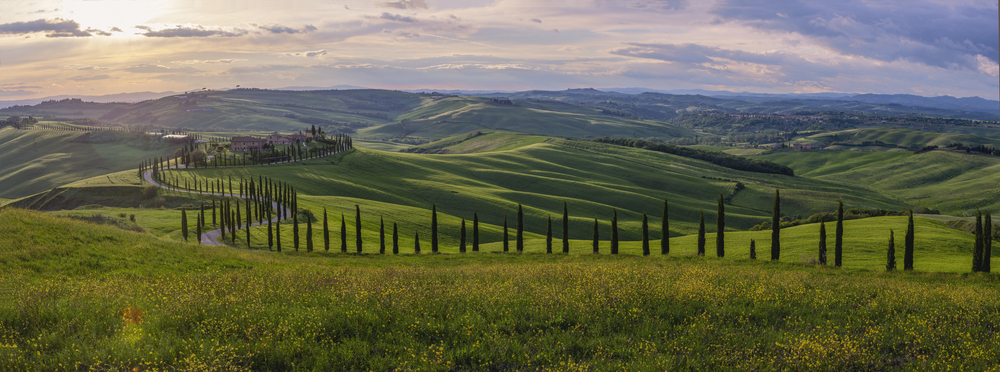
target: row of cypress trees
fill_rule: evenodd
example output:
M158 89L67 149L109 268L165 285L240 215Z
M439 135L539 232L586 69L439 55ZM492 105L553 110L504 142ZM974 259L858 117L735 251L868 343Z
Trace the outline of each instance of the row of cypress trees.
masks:
M984 224L982 213L977 213L976 232L976 242L974 250L973 271L990 272L992 224L991 214L987 211ZM258 183L240 181L241 196L246 191L250 196L246 198L247 218L247 244L250 244L249 220L252 201L258 202L258 220L264 220L263 210L259 208L269 202L270 188L264 189L253 186L264 182L262 178ZM913 214L911 209L904 239L903 269L909 271L914 269L914 240L915 236ZM780 191L776 189L773 209L771 259L780 260ZM717 208L716 256L725 258L725 209L724 198L720 192ZM834 249L834 265L840 267L843 263L843 203L839 201L838 205ZM274 205L278 207L282 217L286 215L285 206L291 204L291 211L297 211L297 197L294 189L279 183L279 199ZM233 214L228 199L223 206L223 226L228 226L235 243L235 228L241 225L239 202ZM669 254L670 249L669 234L668 201L665 197L662 212L660 248L663 255ZM522 204L517 204L515 248L520 254L524 248L524 225ZM439 253L438 224L436 205L432 203L431 214L431 253ZM276 234L272 230L270 208L265 208L268 225L268 245L271 249L277 240L277 251L281 252L280 229L280 217ZM821 221L819 243L819 264L827 265L827 246L825 221ZM355 244L357 253L363 253L363 243L361 233L361 209L355 204ZM569 253L568 222L568 204L564 202L562 226L562 253ZM643 255L650 255L649 223L647 214L643 212L642 227L642 245ZM887 270L896 270L894 231L890 229L886 266ZM611 221L612 233L610 245L611 254L618 254L617 210L613 208ZM698 235L698 255L704 255L706 246L704 212L701 211ZM479 213L473 213L472 252L479 251ZM306 213L306 251L313 251L312 217ZM324 250L330 251L330 238L327 211L324 207L323 218ZM340 230L341 252L347 253L347 234L345 217L342 212ZM546 253L553 253L552 219L549 215L546 228ZM299 249L298 212L291 212L293 227L293 242L295 250ZM465 253L467 246L466 221L463 217L461 221L459 252ZM380 230L379 253L385 254L386 245L384 218L380 218ZM398 224L393 223L392 242L392 253L399 254ZM599 253L599 221L595 219L593 238L593 253ZM503 252L509 252L508 224L506 215L503 222ZM420 253L419 232L414 233L414 253ZM203 204L198 220L199 236L205 220ZM187 240L187 225L186 212L182 210L182 229ZM756 259L756 243L751 239L750 259ZM213 201L212 218L215 224L215 206Z

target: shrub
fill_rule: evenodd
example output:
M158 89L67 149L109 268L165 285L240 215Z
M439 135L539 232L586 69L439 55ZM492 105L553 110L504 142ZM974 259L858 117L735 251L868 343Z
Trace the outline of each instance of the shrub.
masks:
M151 186L146 186L143 190L143 195L145 199L149 199L157 196L159 188L157 186L149 185Z

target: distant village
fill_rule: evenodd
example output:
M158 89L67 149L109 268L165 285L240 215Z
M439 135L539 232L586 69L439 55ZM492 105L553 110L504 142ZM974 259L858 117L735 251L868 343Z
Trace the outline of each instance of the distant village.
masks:
M267 146L282 145L286 145L298 143L309 143L313 138L312 132L302 133L297 134L283 135L274 133L263 138L248 136L241 136L231 137L229 147L229 151L246 151L263 149ZM196 139L189 135L179 134L165 134L158 132L146 133L152 135L156 135L168 140L172 143L206 143L206 140Z

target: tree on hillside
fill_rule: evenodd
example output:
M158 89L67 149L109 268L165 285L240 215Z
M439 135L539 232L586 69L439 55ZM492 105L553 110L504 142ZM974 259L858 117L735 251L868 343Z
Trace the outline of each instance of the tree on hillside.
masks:
M661 221L661 239L660 243L661 247L661 255L668 255L670 250L669 235L668 204L666 196L664 200L662 216Z
M516 233L516 249L518 253L522 253L524 248L523 243L523 233L524 229L523 220L523 212L521 204L518 204L517 220Z
M379 253L381 254L385 254L385 233L384 218L380 216L380 246Z
M274 244L274 240L272 222L272 218L273 220L271 209L267 209L267 213L268 233L268 244L269 250L273 250Z
M466 251L466 221L463 217L461 221L460 234L460 241L459 252L461 253L465 253Z
M212 226L217 225L216 212L216 204L214 198L212 201L212 216L213 222Z
M844 217L843 202L839 201L838 209L837 214L837 221L835 235L835 266L840 267L842 266L843 242L843 223Z
M700 213L700 218L698 234L697 239L697 252L698 256L704 256L706 252L706 233L704 216L704 212L702 209Z
M894 238L894 231L890 228L890 235L888 243L887 253L887 257L886 270L888 271L892 271L896 269L895 247Z
M206 203L202 202L200 208L200 215L198 219L198 225L199 229L204 227L205 215L205 204Z
M820 229L819 246L819 250L818 254L819 258L819 263L823 265L827 265L827 244L825 224L825 220L821 222Z
M297 211L293 208L293 246L296 252L298 252L299 246L299 233L297 215L298 215Z
M507 253L509 249L509 242L508 225L507 221L506 214L504 214L503 227L503 253Z
M776 261L780 259L780 197L779 190L776 188L775 193L772 220L771 260Z
M281 229L280 226L280 218L276 220L275 233L276 249L277 253L282 251L281 239L280 234Z
M983 232L982 213L978 210L977 210L974 234L974 242L973 255L972 272L977 272L981 271L982 267L984 248L984 239Z
M343 253L347 253L346 236L346 226L345 217L343 213L342 214L341 227L340 231L341 245L341 252Z
M181 224L182 234L185 241L189 240L188 239L188 227L186 214L186 210L182 208L182 219Z
M987 211L985 215L984 226L984 236L985 236L983 257L982 272L991 273L992 246L993 238L993 226L991 212Z
M569 254L569 228L568 211L568 207L566 202L564 199L564 207L562 225L562 250L564 254Z
M472 251L477 253L479 250L479 231L478 216L477 212L474 212L473 228L473 232Z
M432 237L431 235L432 253L438 253L438 223L436 209L436 204L432 204L432 212L431 231Z
M646 213L644 211L643 215L642 226L642 242L643 256L649 256L650 252L648 228L648 218Z
M414 253L416 254L420 254L421 250L420 248L419 237L419 232L415 232L415 238Z
M549 215L548 220L546 232L546 253L551 255L552 251L552 220L551 215Z
M910 211L905 239L904 256L904 270L912 271L914 262L914 245L915 235L912 209Z
M757 259L756 254L755 240L753 239L751 239L750 246L750 258L751 260L755 260Z
M594 223L593 234L593 253L598 255L599 251L599 226L598 221L595 217Z
M202 219L201 215L197 215L196 218L196 233L195 235L197 239L199 244L201 244L201 239L202 223Z
M611 254L618 254L618 233L617 216L617 212L615 208L613 208L613 215L611 221L611 237L610 248Z
M398 230L397 223L393 222L393 234L392 238L393 242L393 254L398 254L399 252L399 243Z
M324 206L323 223L324 251L328 252L330 248L330 243L329 230L328 221L327 210Z
M307 221L306 238L306 248L307 252L313 252L312 225L310 214L306 214Z
M356 249L358 254L362 253L362 227L360 209L359 205L356 205L356 245Z
M717 211L717 238L716 240L717 256L721 258L725 256L724 238L725 222L725 212L724 201L722 193L720 191L719 195Z

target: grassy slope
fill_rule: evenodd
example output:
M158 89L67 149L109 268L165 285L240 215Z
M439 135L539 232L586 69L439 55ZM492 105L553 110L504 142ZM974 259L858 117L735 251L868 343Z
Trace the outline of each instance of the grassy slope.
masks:
M517 103L513 106L494 104L483 98L462 97L445 99L398 117L400 121L359 131L360 135L380 137L411 136L438 139L479 130L499 130L559 137L580 138L591 138L604 136L621 137L647 137L668 138L694 136L693 132L658 122L633 120L600 114L598 110L554 102L550 103L536 102Z
M885 128L865 128L816 134L805 138L799 141L805 143L815 143L842 142L859 144L866 141L877 141L907 147L920 147L934 145L942 147L954 143L961 143L967 145L985 145L995 147L1000 147L1000 138L979 136L967 134L945 133L927 132L907 129Z
M530 237L538 238L545 232L544 221L550 215L560 219L564 199L568 202L571 216L571 238L590 239L594 217L602 221L602 236L609 237L607 222L614 207L618 209L623 240L638 240L642 212L647 212L655 222L660 215L664 195L670 199L673 234L690 234L696 231L698 210L705 209L710 230L714 230L714 213L719 192L731 193L737 179L747 186L726 209L729 228L745 229L769 218L775 185L782 188L784 210L788 216L834 210L837 198L844 198L846 205L902 209L903 205L860 188L834 185L800 177L787 177L735 171L695 160L641 150L580 141L551 139L512 150L460 155L432 155L391 153L362 149L346 154L300 164L241 169L211 169L190 171L199 177L245 177L262 175L294 184L300 196L300 207L320 213L325 206L335 220L345 213L349 230L353 231L354 204L361 205L366 242L377 242L378 216L385 216L390 231L393 222L399 223L402 246L411 249L414 231L420 231L423 245L427 249L430 204L436 203L442 220L442 241L451 252L457 249L460 218L472 219L474 212L479 212L484 242L499 242L503 215L507 213L512 235L517 203L524 204L526 227ZM266 236L260 230L253 240L258 247ZM510 134L491 134L503 143ZM561 231L556 222L556 236Z
M9 127L0 129L0 197L19 198L80 180L124 170L136 168L139 160L149 158L173 151L173 147L157 150L141 150L121 144L94 144L69 142L80 136L82 132L39 130L15 130Z
M391 118L422 105L425 99L418 95L400 92L356 90L352 91L267 91L235 90L233 91L198 93L210 98L199 100L197 106L178 106L181 101L176 95L129 106L129 112L114 120L132 123L145 113L150 113L141 123L149 123L149 118L157 118L153 125L176 126L214 131L230 129L276 131L295 131L307 129L312 125L293 118L282 117L287 114L316 117L341 122L365 122L382 125L387 120L348 113L353 111L384 112ZM390 108L375 110L364 108L358 109L357 103L391 103ZM296 107L275 106L284 103L341 110L349 112L335 112ZM187 112L188 109L202 109L208 107L215 108L213 112Z
M504 370L733 370L814 369L819 365L844 370L889 369L984 370L1000 356L995 346L1000 340L987 321L996 318L997 276L911 273L824 268L733 259L591 255L334 255L255 252L165 242L146 235L23 211L0 210L0 281L19 284L0 288L0 370L47 371L61 365L68 368L106 370L440 370L463 369ZM141 321L123 322L126 308L142 311ZM923 229L931 227L924 221L918 222L918 248ZM926 262L918 253L917 268Z
M937 209L948 214L967 215L977 207L994 210L1000 209L1000 158L943 151L936 151L915 155L909 152L851 152L814 151L810 152L781 152L757 157L791 166L799 176L852 185L862 184L900 199L910 204Z

